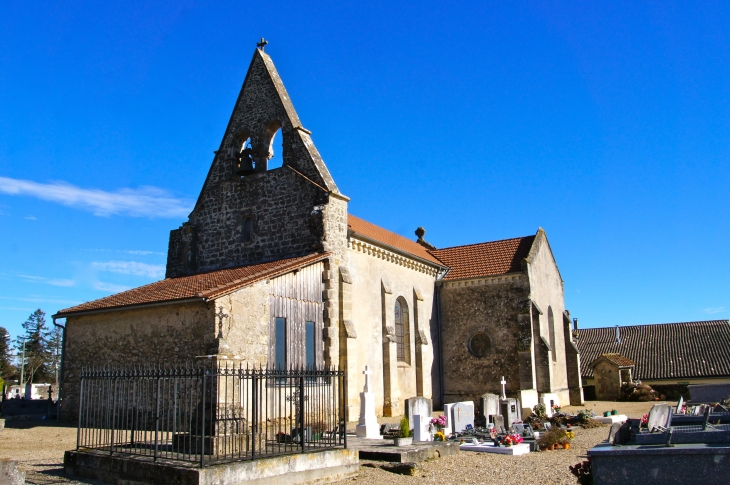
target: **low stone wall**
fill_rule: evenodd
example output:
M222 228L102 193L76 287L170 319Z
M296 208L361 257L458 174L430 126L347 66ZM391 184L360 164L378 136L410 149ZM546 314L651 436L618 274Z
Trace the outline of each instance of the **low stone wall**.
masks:
M256 460L213 465L202 468L188 467L181 464L154 462L150 459L126 457L122 455L109 455L101 452L67 451L64 458L64 468L67 475L96 479L108 483L133 483L139 485L234 485L242 483L260 485L281 483L285 474L287 484L324 483L345 479L356 475L359 468L357 451L353 449L341 449L309 453L279 456Z

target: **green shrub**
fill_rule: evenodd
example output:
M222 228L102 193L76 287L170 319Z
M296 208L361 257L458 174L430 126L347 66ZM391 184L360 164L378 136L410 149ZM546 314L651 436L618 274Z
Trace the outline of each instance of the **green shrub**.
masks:
M400 438L407 438L412 436L412 432L410 429L410 424L408 418L405 416L403 416L400 422L400 428L398 436Z

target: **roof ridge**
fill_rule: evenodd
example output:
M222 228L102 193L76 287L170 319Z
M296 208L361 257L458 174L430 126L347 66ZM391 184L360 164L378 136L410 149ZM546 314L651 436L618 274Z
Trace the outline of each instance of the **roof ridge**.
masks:
M720 323L726 323L730 324L730 319L721 319L719 320L703 320L699 321L677 322L659 323L645 324L623 325L617 325L621 329L625 329L639 327L639 328L659 326L674 325L685 325L703 323L703 324ZM592 330L610 330L614 331L617 326L611 326L609 327L590 327L578 329L579 332L583 331Z
M535 235L527 235L529 236L524 236L511 238L507 238L498 240L490 241L486 241L477 243L473 243L462 245L453 246L441 248L438 248L434 250L429 250L429 252L446 250L450 249L463 248L471 246L475 246L487 244L491 244L501 242L516 240L521 240L532 237L533 237L534 239Z

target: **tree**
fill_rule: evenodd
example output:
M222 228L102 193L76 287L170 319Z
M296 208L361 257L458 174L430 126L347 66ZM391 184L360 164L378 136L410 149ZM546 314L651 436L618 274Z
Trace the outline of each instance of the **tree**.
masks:
M26 321L22 325L25 330L25 335L15 340L16 348L21 359L23 354L23 343L25 340L25 362L24 381L21 385L28 382L34 383L47 377L48 350L45 336L47 332L45 313L40 308L30 315Z
M0 380L7 382L15 372L14 367L11 362L11 346L10 335L5 327L0 327Z
M55 381L57 389L58 388L62 346L62 338L63 336L62 329L54 325L44 334L44 336L46 343L46 347L48 362L47 369Z

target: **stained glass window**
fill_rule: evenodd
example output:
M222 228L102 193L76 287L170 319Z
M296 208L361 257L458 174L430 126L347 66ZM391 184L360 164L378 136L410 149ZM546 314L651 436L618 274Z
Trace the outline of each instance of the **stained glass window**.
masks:
M410 363L410 329L407 304L402 297L395 301L394 316L397 350L397 360L403 362Z

